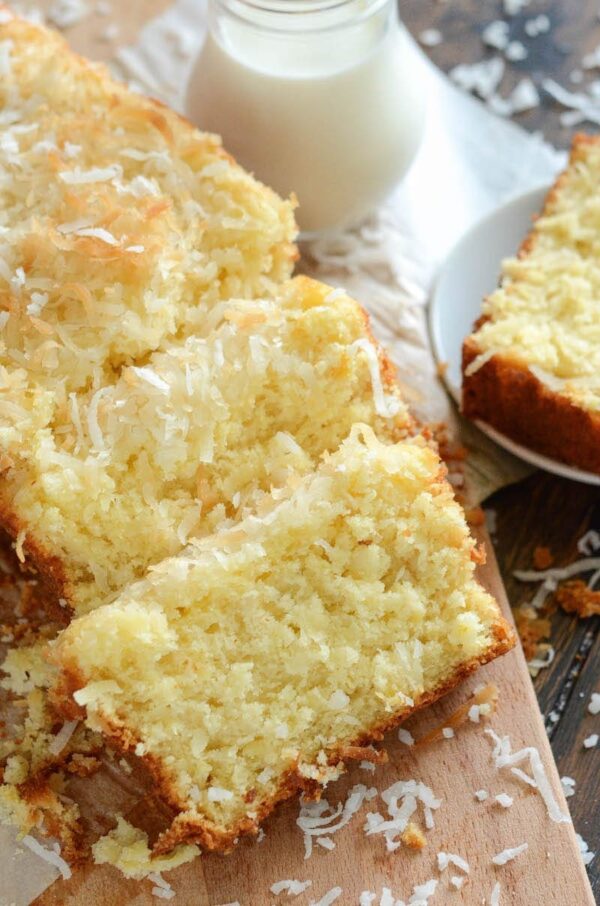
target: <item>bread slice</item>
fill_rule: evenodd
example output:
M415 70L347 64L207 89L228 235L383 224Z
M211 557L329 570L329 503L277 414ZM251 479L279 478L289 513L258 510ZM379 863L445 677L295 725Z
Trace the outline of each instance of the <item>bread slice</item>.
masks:
M73 621L60 637L53 655L63 674L54 695L67 716L82 716L122 749L137 753L155 776L160 793L177 813L170 828L158 839L155 850L163 853L182 841L195 841L209 849L228 850L241 833L253 833L278 801L338 776L346 758L364 757L364 748L417 708L441 695L476 667L512 647L512 636L494 601L475 580L474 544L436 453L419 438L392 445L379 442L370 427L357 424L335 454L326 457L317 470L264 499L263 506L230 529L189 544L181 554L151 569L145 579L127 588L115 602Z
M383 438L393 442L410 430L411 421L394 382L394 371L371 338L364 310L341 292L301 276L280 287L275 298L216 302L199 326L203 332L164 345L138 365L124 365L110 383L72 393L58 406L52 389L22 387L30 402L29 418L24 418L14 392L5 394L2 441L6 465L0 489L0 509L22 548L54 576L59 596L79 613L114 597L125 584L144 575L148 566L178 552L191 536L209 533L225 520L238 520L246 507L254 505L256 494L284 484L291 472L305 473L315 466L323 452L336 449L355 421L367 422ZM10 372L12 390L22 374Z
M500 287L484 301L482 316L463 345L463 412L467 417L483 420L511 438L535 450L591 472L600 473L600 244L598 239L600 223L600 138L580 135L574 139L569 165L551 190L540 215L516 257L503 262Z
M290 275L295 256L293 206L253 179L223 150L217 137L200 133L177 114L113 81L105 68L77 57L58 34L4 13L0 27L0 114L2 126L0 153L0 309L2 313L2 345L0 364L9 371L24 370L25 395L36 383L56 395L55 410L67 404L69 392L101 385L114 368L142 357L182 331L190 334L209 306L225 298L261 296Z

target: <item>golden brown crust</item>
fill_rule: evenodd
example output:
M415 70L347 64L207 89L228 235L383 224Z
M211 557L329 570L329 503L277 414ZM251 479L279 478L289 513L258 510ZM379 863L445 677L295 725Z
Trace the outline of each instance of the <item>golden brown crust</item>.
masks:
M483 351L477 347L477 332L490 317L483 315L474 323L473 332L464 342L462 353L462 370L463 378L461 411L468 418L482 420L514 440L543 454L588 471L600 474L600 414L588 411L546 386L525 367L501 354L496 354L471 375L465 374L468 367ZM568 166L558 177L546 196L541 216L550 215L559 195L570 177L570 168L584 158L587 146L600 144L600 137L579 133L574 136ZM532 253L537 239L537 232L533 228L521 243L517 255L521 259Z
M240 836L257 834L260 825L279 803L301 792L308 798L319 798L323 787L318 781L302 775L297 766L284 775L279 787L271 797L256 807L256 817L245 817L229 827L220 826L211 820L184 812L187 804L177 793L166 769L159 759L147 754L140 758L156 781L157 796L173 810L174 818L170 827L160 835L154 846L154 853L159 854L169 852L180 843L195 842L205 850L225 853L232 850ZM509 651L515 644L515 633L504 618L500 617L492 627L493 642L483 654L459 666L449 679L438 688L424 694L414 705L399 712L350 741L345 741L327 751L327 764L341 771L345 770L345 761L364 757L364 750L381 741L385 733L397 726L413 714L445 695L482 665ZM53 699L56 707L66 716L73 716L73 692L84 684L79 673L63 663L62 670L63 679L60 688L56 688ZM103 718L103 733L118 750L124 753L133 753L138 741L129 729Z
M463 345L463 368L462 411L467 418L480 419L516 441L536 451L587 471L600 474L600 414L591 412L577 406L566 397L551 390L527 369L499 355L495 355L470 376L466 374L467 368L481 352L474 336L469 336Z

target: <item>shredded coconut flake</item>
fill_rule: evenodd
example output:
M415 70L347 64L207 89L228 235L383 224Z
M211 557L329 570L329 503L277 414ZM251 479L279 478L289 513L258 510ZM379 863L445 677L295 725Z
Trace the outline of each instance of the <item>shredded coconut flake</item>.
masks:
M350 348L355 348L362 349L366 356L370 374L375 408L377 414L384 418L388 418L392 417L398 413L401 404L395 397L391 396L386 397L381 380L380 365L375 348L366 338L362 338L353 342Z
M297 896L304 892L312 885L312 881L308 880L303 882L296 880L283 880L273 884L270 889L273 894L277 896L284 892L285 892L290 896Z
M569 798L574 796L576 783L575 779L567 776L560 778L563 791L565 798Z
M492 755L496 768L501 769L505 767L513 768L523 762L528 762L538 790L546 806L549 817L557 823L570 822L570 818L562 812L557 802L540 756L538 749L534 747L526 747L513 753L509 737L505 736L501 738L491 729L486 729L485 733L491 737L494 742L494 749Z
M229 790L219 787L212 786L208 788L207 793L208 802L222 802L231 800L233 797L233 793Z
M70 867L66 861L60 855L60 847L55 843L53 849L49 849L41 845L36 839L29 835L27 835L22 838L21 842L35 854L58 869L64 880L68 880L72 875Z
M596 715L600 713L600 693L596 692L592 693L590 701L588 705L588 712L593 715Z
M422 31L419 35L419 42L426 47L434 47L439 45L442 43L443 39L442 33L437 29L433 28L429 28Z
M367 814L364 829L368 836L375 834L383 834L388 852L394 851L402 845L399 838L405 830L412 816L417 810L419 802L423 808L426 828L430 829L434 826L433 811L441 806L441 800L437 799L430 788L417 780L397 781L380 794L387 807L389 816L387 820L378 812L371 812Z
M513 860L528 849L528 843L524 843L513 848L507 848L493 857L492 862L496 865L501 866Z
M78 168L70 171L64 171L59 174L59 178L67 184L72 185L109 181L121 175L122 171L121 167L117 165L113 165L103 168L93 168L84 172Z
M109 245L114 246L118 245L118 241L114 235L104 228L98 227L90 227L88 228L81 228L74 231L75 235L82 237L96 238Z
M598 745L599 738L599 734L592 734L584 739L583 744L584 748L588 749L593 748Z
M501 886L498 881L494 886L490 898L489 902L489 906L500 906L500 900Z
M169 384L148 366L131 366L130 370L147 383L164 393L170 393L170 388Z
M447 869L447 867L451 864L455 866L467 874L470 872L470 867L467 861L458 855L441 851L437 855L437 860L438 870L441 872Z
M585 840L582 838L580 834L576 833L576 836L579 848L583 861L586 866L590 864L595 857L595 853L589 850L589 847Z
M370 799L370 791L364 784L357 784L350 791L344 804L338 803L335 811L326 799L322 799L318 802L301 804L300 813L296 823L303 833L305 848L305 858L309 858L312 853L313 837L321 837L335 833L348 824L361 807L364 801Z
M68 743L80 721L74 720L64 723L48 747L49 753L55 756L61 753Z
M505 793L501 793L495 796L495 800L498 804L504 808L508 808L512 806L514 801L512 797Z
M475 798L479 801L484 801L488 799L489 798L489 794L486 790L482 789L479 789L481 790L477 790L474 794Z
M415 743L414 737L412 735L407 729L401 727L398 731L398 737L399 741L408 746L413 746Z

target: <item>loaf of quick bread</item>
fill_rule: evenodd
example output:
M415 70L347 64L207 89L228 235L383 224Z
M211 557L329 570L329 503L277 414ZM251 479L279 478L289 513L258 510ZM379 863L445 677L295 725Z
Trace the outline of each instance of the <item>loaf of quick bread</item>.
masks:
M542 211L516 257L503 263L500 287L484 301L482 316L463 346L463 413L469 417L483 420L515 440L542 453L589 471L600 472L600 138L578 135L574 141L569 166L550 191Z
M0 816L27 831L42 827L62 838L68 858L85 858L84 823L75 802L63 796L66 772L85 773L104 740L143 759L157 779L157 792L176 812L153 849L166 854L184 840L222 851L256 827L278 801L302 788L315 792L390 727L455 685L468 672L511 647L512 636L490 596L475 581L475 546L435 449L415 425L399 392L392 365L371 334L366 313L346 292L291 273L295 256L293 206L251 178L221 149L218 138L201 134L175 114L113 81L104 70L73 55L59 37L0 9L0 527L10 534L19 559L43 575L35 600L57 598L65 631L48 647L58 628L39 617L16 639L3 664L2 687L19 701L21 720L1 745ZM136 877L167 862L140 865L139 831L122 821L95 849L98 860L136 865Z
M178 555L149 570L146 578L126 588L116 601L73 621L59 639L52 655L63 672L54 697L67 717L81 717L124 750L135 752L155 776L162 796L179 813L155 845L158 853L189 840L211 849L228 850L241 833L253 833L279 800L338 776L346 758L365 757L361 749L420 706L433 700L482 663L510 648L512 638L491 596L475 581L474 543L436 453L419 437L392 445L379 442L370 426L356 424L337 452L326 456L317 470L264 497L256 511L229 528L190 544Z

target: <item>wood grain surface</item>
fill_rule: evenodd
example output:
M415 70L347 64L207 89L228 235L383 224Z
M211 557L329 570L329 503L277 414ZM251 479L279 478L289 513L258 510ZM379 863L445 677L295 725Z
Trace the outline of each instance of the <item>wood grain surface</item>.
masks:
M388 858L380 841L363 838L360 817L340 834L335 853L318 853L305 865L300 832L294 824L298 806L289 805L267 824L264 844L244 843L232 858L207 857L172 874L178 902L210 906L239 899L243 906L276 901L267 892L269 884L286 877L313 878L314 886L299 902L318 897L337 883L344 888L344 904L349 893L387 883L397 897L408 898L411 884L432 876L433 854L439 849L453 850L472 861L472 879L460 894L447 892L440 902L478 904L488 900L493 881L500 880L505 894L502 904L567 903L577 906L593 902L580 864L574 856L571 829L549 823L538 799L492 774L489 742L473 724L458 732L458 738L415 754L392 740L389 766L372 775L356 769L328 794L333 803L350 782L375 782L380 789L397 777L421 776L445 799L424 854L400 852ZM598 729L600 719L586 713L591 691L599 691L600 619L583 622L558 612L553 618L553 640L558 653L551 668L540 673L534 684L561 774L577 779L576 795L568 801L577 828L593 849L600 850L600 749L583 750L582 739ZM514 569L531 567L533 549L539 545L550 546L558 565L576 559L576 540L590 527L600 530L600 491L539 473L517 486L500 491L486 505L495 514L494 546L510 601L514 606L531 596L531 588L513 580ZM549 75L569 87L569 72L578 67L582 54L600 45L600 24L597 4L588 0L532 1L525 12L511 20L511 36L521 38L526 17L545 11L553 23L552 33L538 37L526 61L508 66L506 89L528 73L538 82ZM481 29L501 14L501 0L400 0L402 17L416 37L425 28L438 27L445 43L428 51L433 61L447 71L460 62L475 62L490 54L481 43ZM482 672L477 679L496 679L502 691L501 705L492 725L511 734L515 747L535 741L542 749L547 746L520 652L514 652ZM88 902L94 904L157 903L150 893L140 893L140 885L121 881L112 870L95 868L78 874L72 882L58 883L36 902L45 906ZM108 20L95 15L66 33L74 47L96 59L110 59L115 47L135 35L141 23L167 6L169 0L128 0L128 4L113 4L114 15L123 25L115 41L102 38ZM560 125L558 107L543 91L541 108L516 118L526 129L539 130L558 146L567 147L571 133ZM472 791L488 783L494 793L505 789L516 796L513 808L501 811L473 802ZM415 735L441 720L467 693L465 688L412 722ZM528 839L530 852L501 869L490 869L490 853ZM486 574L493 592L503 595L497 573L489 566ZM600 894L600 872L592 865L590 875L595 890Z

